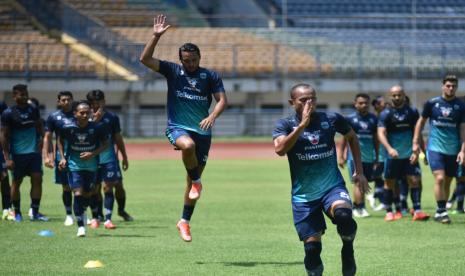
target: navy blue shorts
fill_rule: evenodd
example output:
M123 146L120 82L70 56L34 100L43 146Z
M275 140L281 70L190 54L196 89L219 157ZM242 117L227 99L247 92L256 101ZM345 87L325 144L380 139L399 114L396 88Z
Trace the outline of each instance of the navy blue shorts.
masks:
M101 183L103 181L107 183L114 183L116 182L121 183L122 181L122 175L118 161L113 161L115 162L110 162L102 164L99 164L99 165L97 173L97 183Z
M196 155L199 165L204 166L207 162L209 151L211 144L211 135L202 135L195 132L183 129L176 127L168 127L165 133L169 141L174 146L176 141L180 136L187 136L191 138L195 143Z
M384 179L401 179L407 176L421 176L421 170L418 162L414 165L410 164L410 159L386 159L384 167Z
M449 177L454 177L458 176L458 171L459 167L457 161L456 163L457 155L448 155L428 150L427 153L427 157L430 167L433 172L439 170L443 170L445 171L445 175Z
M323 197L318 200L307 202L293 202L292 204L294 224L300 240L303 241L309 237L313 236L320 232L323 234L326 228L325 218L324 220L323 212L329 217L330 206L336 201L342 200L351 205L351 199L345 186L336 186L327 192Z
M68 173L69 171L67 169L63 170L59 170L59 163L56 159L55 161L54 177L56 185L57 184L64 185L68 185Z
M70 171L68 174L68 179L69 185L71 189L75 189L82 188L84 191L89 192L95 187L96 179L96 172L90 171L86 171L82 170L84 171Z
M13 155L12 157L13 163L14 161L13 178L14 180L18 180L22 179L26 176L31 176L32 173L42 173L42 158L41 154L37 153L29 153L27 154L21 154Z
M374 169L373 171L374 163L366 163L364 162L362 163L364 174L368 182L372 182L374 178L373 179L373 175ZM349 177L351 181L352 182L353 182L352 177L354 173L355 169L355 165L352 159L348 163Z

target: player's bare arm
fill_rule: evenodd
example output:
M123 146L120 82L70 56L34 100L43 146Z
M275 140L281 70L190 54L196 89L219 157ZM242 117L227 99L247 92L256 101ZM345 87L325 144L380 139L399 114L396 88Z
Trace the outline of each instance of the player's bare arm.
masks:
M127 170L129 165L128 162L128 158L125 146L124 140L121 134L122 133L115 133L113 137L117 148L117 152L121 152L122 158L122 168L125 172Z
M204 130L207 130L213 127L215 121L227 107L227 101L226 94L222 92L218 92L220 93L215 93L213 94L216 101L217 102L213 110L209 115L208 117L202 120L199 124L200 128Z
M84 160L88 160L96 156L97 156L106 149L109 145L109 141L107 140L105 140L100 147L95 150L92 152L83 152L80 154L80 158Z
M397 151L390 145L387 139L387 135L386 128L384 127L378 127L378 128L377 132L379 141L385 148L391 158L397 158L399 155Z
M49 168L54 168L54 160L53 149L52 136L52 132L46 130L43 141L44 146L43 147L42 153L44 161L44 165Z
M360 191L364 194L368 193L370 190L366 177L364 176L362 163L361 156L359 141L355 132L351 129L348 133L343 136L347 141L349 145L352 154L355 167L353 177L354 183L359 186Z
M60 170L62 170L66 169L67 163L67 161L65 157L64 150L64 144L63 137L59 136L57 140L57 145L60 156L60 161L58 166Z
M11 133L9 127L5 126L2 126L1 131L1 139L3 150L5 160L7 168L10 170L13 170L14 166L14 164L13 160L10 159L10 141Z
M344 138L339 141L341 142L336 144L337 150L337 160L338 166L343 169L347 159L347 142Z
M415 164L418 160L418 155L420 154L422 135L421 133L427 120L428 119L421 116L419 117L415 126L413 138L412 143L412 149L413 153L411 159L409 160Z
M154 18L154 22L152 36L148 43L146 45L140 57L140 62L146 66L154 71L159 71L159 59L153 58L154 50L160 38L171 25L166 25L166 16L161 14Z
M311 114L315 108L314 103L313 105L309 99L305 104L302 112L302 116L301 122L289 135L285 136L281 136L277 137L274 141L275 151L278 155L283 156L294 146L300 135L305 128L309 125L310 121Z
M460 130L461 146L460 151L457 156L457 160L455 161L461 165L463 165L465 160L465 123L461 123L460 126Z

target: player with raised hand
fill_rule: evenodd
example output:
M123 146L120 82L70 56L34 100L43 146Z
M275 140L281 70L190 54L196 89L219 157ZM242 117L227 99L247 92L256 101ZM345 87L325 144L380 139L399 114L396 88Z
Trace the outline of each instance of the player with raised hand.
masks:
M166 134L171 144L182 151L182 158L187 174L187 183L184 195L184 206L182 216L177 225L181 238L188 243L192 240L189 223L197 201L201 195L202 187L201 176L206 164L211 143L212 128L216 120L228 105L222 81L217 73L199 66L201 56L199 48L195 44L186 43L179 48L179 58L182 65L157 59L153 57L154 50L160 38L171 25L166 25L166 17L160 14L154 18L153 32L140 57L140 62L152 70L161 74L166 78L168 87L167 100L168 125ZM213 98L217 101L211 113L208 112Z

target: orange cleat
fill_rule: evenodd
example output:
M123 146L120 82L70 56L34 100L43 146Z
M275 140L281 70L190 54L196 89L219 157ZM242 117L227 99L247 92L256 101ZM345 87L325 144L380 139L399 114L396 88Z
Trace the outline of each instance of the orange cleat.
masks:
M202 185L199 181L199 183L192 183L191 188L189 194L189 199L194 200L196 200L200 198L202 189Z
M176 226L179 231L179 232L181 239L185 241L186 242L191 242L192 240L191 234L190 231L190 226L187 222L180 220L177 224Z
M397 211L394 215L394 219L397 220L401 219L403 216L401 212L399 211Z
M425 221L429 219L430 217L430 215L426 213L422 212L424 211L419 210L419 211L414 212L412 220L415 221Z
M395 220L394 214L391 212L387 212L389 213L386 213L384 220L387 222L390 222Z
M98 219L92 219L90 223L90 228L95 229L99 228L100 223Z
M112 222L111 220L107 220L104 224L104 228L106 229L113 230L111 229L116 229L116 227Z

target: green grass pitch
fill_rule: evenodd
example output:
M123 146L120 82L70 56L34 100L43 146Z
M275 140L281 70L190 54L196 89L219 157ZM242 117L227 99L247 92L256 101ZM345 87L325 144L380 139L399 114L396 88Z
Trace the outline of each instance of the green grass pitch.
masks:
M89 229L86 238L76 238L76 227L63 227L64 212L61 201L61 187L52 184L52 170L45 169L43 197L41 211L53 219L47 223L25 221L21 223L0 221L0 255L4 263L0 268L0 275L157 275L305 275L303 264L303 248L293 228L290 201L290 178L286 158L278 160L259 161L255 160L210 160L203 178L204 192L193 216L192 225L193 243L186 243L180 240L175 225L181 214L184 183L184 172L181 161L133 161L124 177L128 196L127 209L136 219L133 223L123 223L119 217L113 218L118 228L112 231L101 228L96 230ZM355 245L359 275L465 275L465 216L452 216L453 224L441 225L433 221L423 222L412 222L410 217L389 224L383 221L384 212L371 212L372 217L357 220L359 228ZM340 275L340 240L333 225L329 222L327 231L323 238L322 258L325 265L325 275ZM423 205L425 210L432 215L435 205L432 194L432 178L429 169L423 168ZM29 202L29 180L25 179L22 188L22 213L27 213ZM89 260L100 260L105 266L99 269L84 269L84 264ZM41 237L36 233L48 229L55 233L55 237Z

